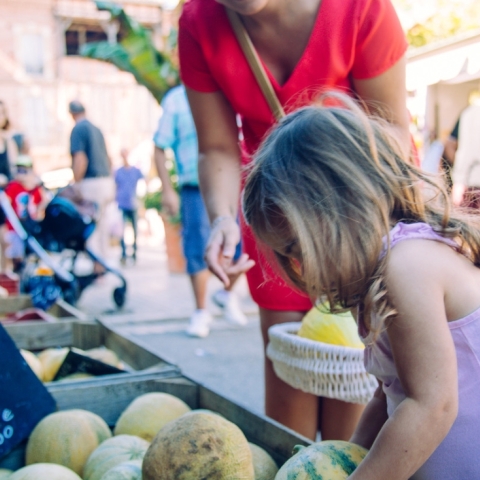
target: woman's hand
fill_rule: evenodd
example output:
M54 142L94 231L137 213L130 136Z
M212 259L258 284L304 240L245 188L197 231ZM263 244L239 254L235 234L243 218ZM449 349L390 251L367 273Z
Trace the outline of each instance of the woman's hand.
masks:
M164 188L162 196L162 208L168 216L172 217L176 217L179 213L180 209L180 201L178 193L172 188Z
M235 219L231 216L222 216L216 218L212 224L212 228L205 254L205 260L210 270L228 287L238 276L247 271L254 265L253 261L248 259L248 255L243 254L236 263L232 263L236 248L240 240L240 234L239 227Z

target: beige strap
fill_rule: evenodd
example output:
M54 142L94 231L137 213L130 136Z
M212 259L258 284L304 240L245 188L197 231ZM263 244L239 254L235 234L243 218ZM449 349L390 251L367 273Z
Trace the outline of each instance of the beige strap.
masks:
M264 68L252 42L240 18L236 12L230 8L226 8L226 12L232 27L243 51L265 98L269 105L270 109L277 121L284 117L285 113L281 104L276 94Z

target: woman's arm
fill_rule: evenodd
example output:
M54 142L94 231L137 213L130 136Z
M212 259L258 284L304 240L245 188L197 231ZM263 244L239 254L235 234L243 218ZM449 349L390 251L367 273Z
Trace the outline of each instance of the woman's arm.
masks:
M380 384L371 400L366 407L354 433L350 441L367 449L370 449L379 432L388 418L386 402L386 397L382 389L382 385Z
M18 149L16 144L12 136L8 136L6 140L7 152L9 163L11 167L11 171L14 172L15 167L18 154Z
M361 100L365 101L372 113L378 113L392 124L398 133L398 137L401 145L405 145L405 153L407 153L411 143L409 129L409 116L406 104L407 97L406 82L406 58L402 57L398 62L385 72L376 77L368 79L353 79L353 84L355 91Z
M369 453L357 469L349 478L353 480L407 480L421 467L447 435L457 415L458 403L457 367L455 349L446 318L444 301L448 272L442 257L446 254L447 246L424 240L410 240L395 247L390 256L386 280L390 300L399 313L388 325L387 330L398 375L406 396L381 429Z
M240 160L240 152L238 142L238 129L236 122L235 114L222 92L202 93L187 88L187 93L198 136L199 152L199 176L200 186L208 214L213 226L206 252L206 260L210 269L228 286L229 282L226 270L230 267L236 246L240 239L239 228L236 221L239 199L241 177Z

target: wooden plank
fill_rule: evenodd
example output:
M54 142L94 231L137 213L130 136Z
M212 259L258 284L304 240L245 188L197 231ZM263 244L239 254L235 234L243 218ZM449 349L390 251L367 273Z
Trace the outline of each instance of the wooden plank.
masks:
M46 386L55 399L59 410L80 408L91 411L101 416L110 426L114 426L120 415L133 400L143 394L154 392L162 392L174 395L186 402L192 408L198 408L198 385L182 377L178 377L178 371L172 371L168 373L164 372L166 376L170 375L174 378L163 378L156 374L143 374L109 375L105 380L89 381L69 382L69 385L51 383Z
M28 308L32 308L32 304L31 299L29 295L14 295L4 298L0 298L0 316L4 317L7 314L12 313Z
M54 305L47 312L60 319L70 318L74 318L79 321L91 321L92 318L66 302L62 299L58 299Z
M235 403L207 388L199 384L199 400L200 408L205 408L219 413L232 422L239 426L249 441L265 449L274 458L278 465L281 465L292 456L293 447L296 445L311 445L313 442L290 429L271 419L265 416L261 416Z
M136 370L140 370L153 367L159 365L166 365L171 363L165 361L159 357L148 348L123 336L115 331L114 329L103 326L104 336L104 345L112 350L124 361Z
M85 350L98 347L104 345L104 328L96 322L74 322L72 325L72 333L73 339L72 346Z
M65 320L61 322L52 323L40 321L27 321L9 324L5 324L4 327L8 333L16 343L17 347L30 350L42 350L48 348L62 346L72 346L73 342L73 329L74 321Z
M26 294L21 294L4 298L0 298L0 320L8 314L17 312L26 309L34 308L30 296ZM58 320L67 318L71 319L75 319L79 321L87 321L92 319L89 316L79 310L61 299L58 299L54 305L46 312Z

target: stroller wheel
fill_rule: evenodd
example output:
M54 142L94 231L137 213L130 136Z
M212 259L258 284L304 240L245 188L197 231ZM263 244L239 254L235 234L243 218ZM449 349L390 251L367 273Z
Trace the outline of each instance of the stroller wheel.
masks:
M126 298L126 287L121 286L123 287L117 287L113 292L113 298L115 303L118 308L122 308L125 302Z

